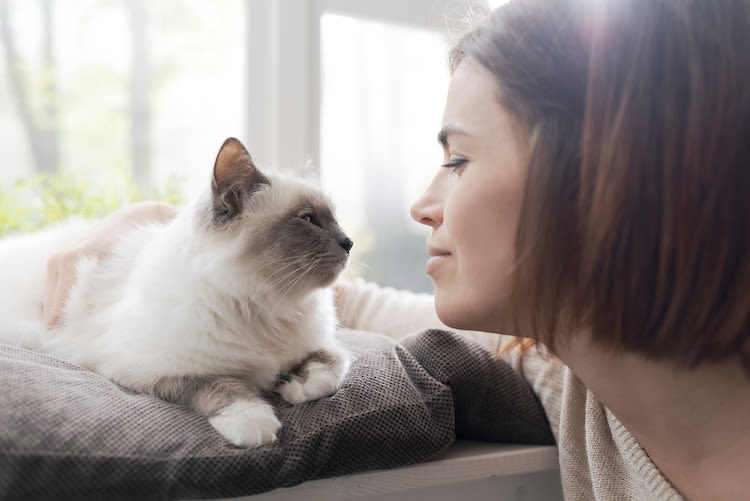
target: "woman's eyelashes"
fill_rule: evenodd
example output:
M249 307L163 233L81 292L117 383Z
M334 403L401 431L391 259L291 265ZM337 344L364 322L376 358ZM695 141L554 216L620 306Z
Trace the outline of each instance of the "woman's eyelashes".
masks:
M460 157L451 156L447 162L442 164L440 167L449 168L453 170L457 170L461 167L468 161L466 158Z

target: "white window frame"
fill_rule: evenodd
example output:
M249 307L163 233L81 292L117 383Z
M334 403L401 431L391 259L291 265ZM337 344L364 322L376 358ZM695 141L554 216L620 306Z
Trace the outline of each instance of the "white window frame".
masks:
M247 38L245 140L251 154L260 165L271 165L281 168L301 165L310 160L318 169L320 162L320 105L321 101L320 46L320 22L322 15L329 12L356 17L435 30L445 30L447 17L475 6L485 10L487 0L247 0L246 16Z

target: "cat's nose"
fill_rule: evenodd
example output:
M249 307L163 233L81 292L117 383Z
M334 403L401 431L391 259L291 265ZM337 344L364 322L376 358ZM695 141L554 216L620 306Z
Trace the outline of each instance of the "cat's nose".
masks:
M348 254L349 252L353 246L353 242L350 238L346 237L342 240L339 240L338 243L340 247L344 249Z

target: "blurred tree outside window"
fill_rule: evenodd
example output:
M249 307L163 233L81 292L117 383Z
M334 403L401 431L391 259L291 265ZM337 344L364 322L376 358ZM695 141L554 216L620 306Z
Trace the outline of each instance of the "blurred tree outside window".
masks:
M30 229L77 211L95 217L140 198L159 198L178 203L208 184L213 160L222 140L229 135L242 136L244 50L243 15L245 4L242 0L159 0L0 0L0 134L2 138L0 180L0 230Z

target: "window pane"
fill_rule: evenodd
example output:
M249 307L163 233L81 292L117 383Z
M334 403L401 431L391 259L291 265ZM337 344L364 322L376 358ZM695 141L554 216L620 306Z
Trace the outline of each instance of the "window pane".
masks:
M0 10L0 129L3 164L0 174L1 186L38 172L75 171L93 180L119 170L133 175L146 195L173 175L182 179L186 197L207 185L217 148L227 135L242 135L244 37L242 24L245 3L241 0L161 0L155 3L147 0L68 0L48 1L6 0Z
M442 159L442 152L435 138L440 125L448 79L446 39L436 32L325 13L321 22L321 178L324 186L333 196L340 219L354 240L352 271L379 284L424 291L432 291L432 283L425 274L427 228L412 221L409 215L409 206L422 193Z

